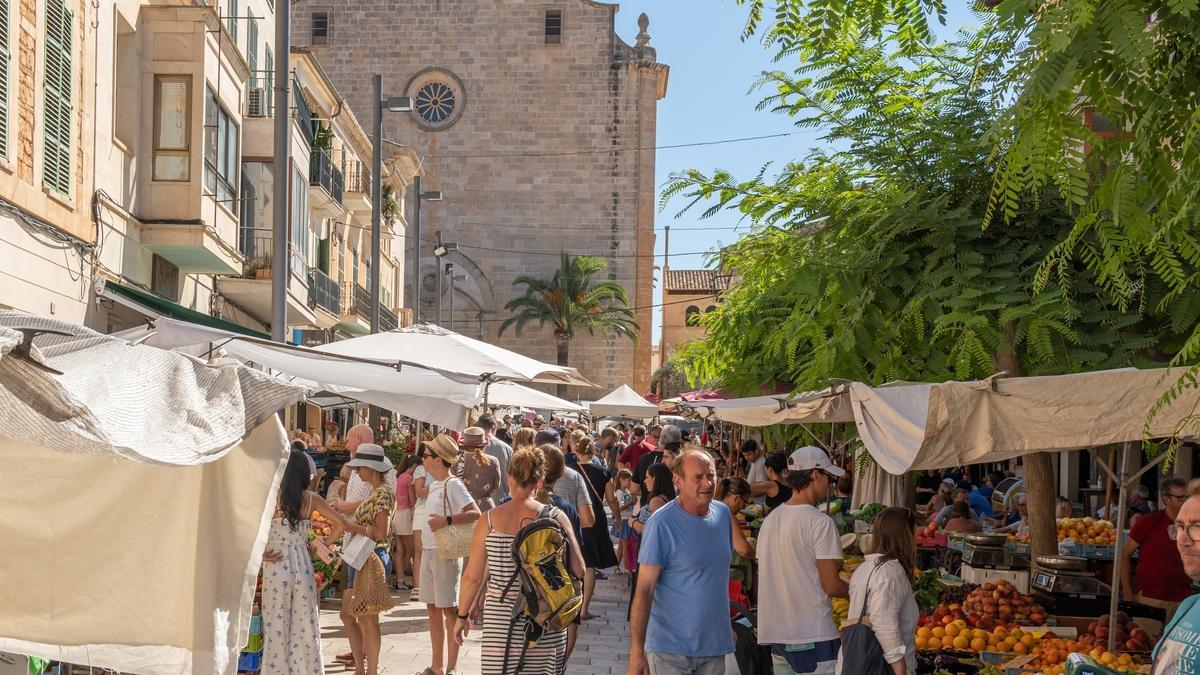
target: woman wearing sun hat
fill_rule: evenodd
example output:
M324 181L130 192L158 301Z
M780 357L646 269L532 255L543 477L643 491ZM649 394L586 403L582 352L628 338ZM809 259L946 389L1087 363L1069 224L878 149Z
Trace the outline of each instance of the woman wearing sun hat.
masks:
M389 551L392 518L395 507L395 470L381 446L371 443L363 443L358 446L356 455L346 466L351 467L362 481L370 486L369 494L358 505L346 528L347 533L370 538L375 544L374 554L378 556L386 572L391 563ZM341 614L352 650L352 661L346 665L353 666L358 675L373 675L377 673L381 639L378 612L365 612L355 604L362 600L364 588L355 593L356 576L361 573L348 568L349 591L344 595Z
M429 490L426 502L426 521L421 533L423 553L421 563L419 593L420 601L426 603L432 647L432 666L424 670L422 675L433 675L455 672L459 648L452 635L456 620L459 585L463 562L461 558L444 560L438 555L436 532L444 527L471 524L480 518L481 512L462 480L452 475L451 470L463 456L458 444L444 433L423 444L423 465L428 474Z

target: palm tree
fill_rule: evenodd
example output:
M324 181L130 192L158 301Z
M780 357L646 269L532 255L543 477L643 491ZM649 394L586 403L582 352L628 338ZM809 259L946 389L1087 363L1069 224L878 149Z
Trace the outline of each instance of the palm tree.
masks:
M608 269L606 261L594 256L572 256L563 251L561 255L560 267L549 280L522 275L514 280L513 286L525 286L525 293L504 305L513 315L501 324L498 333L502 334L513 325L518 336L527 324L536 320L540 329L549 323L553 328L557 349L557 365L568 366L569 344L579 331L585 330L592 335L598 330L607 335L624 335L636 344L640 327L631 308L625 288L614 280L603 280L593 283L592 278ZM565 397L565 385L558 385L558 397Z

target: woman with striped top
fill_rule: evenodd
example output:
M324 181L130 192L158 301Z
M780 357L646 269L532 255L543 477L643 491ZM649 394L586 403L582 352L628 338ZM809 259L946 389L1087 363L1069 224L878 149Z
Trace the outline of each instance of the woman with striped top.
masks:
M546 460L542 451L534 447L514 452L509 463L507 480L510 488L511 500L487 512L476 526L468 566L461 581L454 637L460 645L470 629L469 610L486 575L487 585L483 614L482 674L487 675L514 675L524 647L523 624L513 621L513 608L519 596L519 585L515 584L504 593L505 587L517 568L511 550L516 533L526 524L538 518L544 506L537 498L543 490L546 474ZM562 675L565 671L567 652L567 632L544 633L525 654L521 675ZM554 516L570 538L571 568L576 576L583 577L584 561L570 521L565 513L557 511Z

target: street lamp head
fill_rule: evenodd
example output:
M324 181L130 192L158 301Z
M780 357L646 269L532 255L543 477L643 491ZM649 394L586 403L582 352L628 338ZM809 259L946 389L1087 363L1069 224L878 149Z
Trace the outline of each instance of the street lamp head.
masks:
M434 255L439 258L443 257L452 251L457 251L458 247L457 243L438 243L438 244L433 251Z
M389 97L382 102L384 106L391 112L411 112L413 108L411 97L404 96L400 97Z
M443 200L442 191L424 191L418 194L418 198L423 201L430 202L439 202Z

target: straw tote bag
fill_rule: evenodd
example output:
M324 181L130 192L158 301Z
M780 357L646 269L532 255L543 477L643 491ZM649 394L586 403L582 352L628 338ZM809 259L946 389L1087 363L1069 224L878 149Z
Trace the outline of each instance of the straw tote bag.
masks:
M352 614L358 615L369 614L378 614L391 609L394 605L386 579L386 572L383 564L378 554L372 551L366 562L361 569L356 572L350 600L349 608Z
M438 558L444 560L454 560L469 556L474 530L474 523L471 524L454 524L442 527L434 532ZM450 482L460 480L456 478L448 478L443 489L444 513L450 514L448 498L448 493Z

